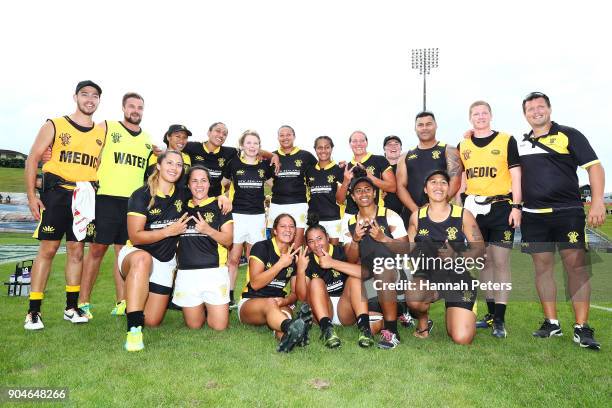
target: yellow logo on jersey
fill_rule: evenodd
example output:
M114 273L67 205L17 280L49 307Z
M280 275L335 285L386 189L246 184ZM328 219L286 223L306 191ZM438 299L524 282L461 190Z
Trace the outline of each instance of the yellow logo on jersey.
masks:
M512 237L512 232L510 231L504 231L504 240L506 241L510 241Z
M379 226L380 229L383 233L384 235L385 231L385 227L383 226Z
M91 223L87 225L86 234L88 236L94 236L95 232L95 228L94 224L91 224Z
M499 155L501 153L500 150L496 149L493 149L491 152L492 155Z
M472 300L472 292L468 291L464 291L463 294L462 301L465 302L471 302Z
M220 167L223 167L225 163L225 158L218 158L218 163Z
M286 278L289 278L293 272L293 268L294 267L290 266L286 268Z
M158 208L154 208L150 210L149 209L149 214L153 215L157 215L161 214L162 210Z
M340 275L340 273L334 269L332 269L332 275L334 278L338 278Z
M68 146L66 145L70 144L71 135L68 133L61 133L59 137L63 146Z
M432 158L435 159L439 159L441 155L441 152L437 150L433 151L432 152Z
M426 229L421 229L418 231L418 235L423 236L427 236L429 233L430 232Z
M48 233L53 233L55 230L56 229L52 226L44 226L42 229L43 232Z
M298 159L296 160L295 161L295 166L297 167L301 167L302 163L302 160Z
M177 212L182 212L182 201L177 199L176 201L175 199L174 205L176 208Z
M258 171L259 177L263 179L265 176L265 171L263 169L259 169Z
M576 231L572 231L567 234L567 235L569 239L569 243L577 243L578 241L579 233L575 232Z
M373 166L368 166L366 169L367 173L372 174L375 172L375 167Z
M408 160L416 159L419 156L416 154L412 154L408 156Z
M201 155L196 155L195 158L196 161L203 161L205 160L204 157L200 156Z
M270 269L272 266L272 265L269 261L266 265L266 269Z
M244 175L245 173L246 172L242 169L240 169L236 171L236 174L239 175Z
M457 235L458 229L455 227L450 227L446 229L448 239L451 240L455 240L457 239Z
M329 183L333 183L335 180L335 176L333 175L328 175L327 178L327 182Z
M213 221L214 217L214 213L210 212L206 212L205 214L204 212L204 218L205 222L209 223L209 224Z
M317 273L313 273L312 276L313 280L315 278L319 278L319 275Z
M119 143L121 138L121 134L117 132L112 132L114 133L111 133L112 142L115 143Z

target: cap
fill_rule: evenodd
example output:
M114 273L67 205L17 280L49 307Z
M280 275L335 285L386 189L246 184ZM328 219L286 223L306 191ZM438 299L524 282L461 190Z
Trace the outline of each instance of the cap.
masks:
M172 124L174 125L170 125L167 131L164 135L164 139L163 140L165 144L168 144L167 137L173 133L175 132L182 131L186 132L187 136L192 136L192 132L187 129L184 125L178 124Z
M87 86L89 86L94 87L98 92L100 96L102 93L102 91L100 86L94 82L90 80L85 80L80 82L76 85L75 94L76 94L83 88Z
M442 175L448 183L450 181L450 177L446 170L441 169L437 169L428 174L429 175L425 178L424 185L426 185L430 178L436 175Z
M376 189L377 188L374 184L372 180L366 176L362 176L364 177L360 177L353 179L350 185L349 190L352 193L357 184L361 182L366 182Z
M400 145L402 145L402 141L401 140L398 136L394 135L390 135L390 136L385 137L383 141L383 148L385 147L388 142L392 140L396 140Z

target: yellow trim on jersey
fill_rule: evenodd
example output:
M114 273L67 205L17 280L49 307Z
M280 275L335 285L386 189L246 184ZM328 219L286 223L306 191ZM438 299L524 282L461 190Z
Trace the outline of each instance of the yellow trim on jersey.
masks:
M140 217L144 217L146 218L147 216L143 214L135 212L128 212L127 215L137 216Z
M322 169L320 167L318 161L315 165L315 168L318 170L327 170L331 168L335 165L336 165L335 161L332 160L329 164Z
M366 154L359 162L360 163L362 163L368 160L372 155L372 153L366 153ZM351 161L352 164L356 164L357 162L355 159L355 157L353 157Z
M381 172L381 177L382 175L382 174L390 170L392 171L393 169L391 165L390 165Z
M385 216L386 214L386 208L383 206L379 206L377 210L377 216Z
M275 237L273 237L272 240L273 247L275 252L278 256L281 256L281 254L276 241Z
M240 154L239 159L242 163L249 165L255 165L259 163L261 161L258 159L256 159L254 163L249 163L244 160L244 152Z
M216 197L209 197L209 198L196 205L196 204L193 203L193 199L190 199L187 204L189 208L197 208L205 206L216 200Z
M328 249L328 254L329 256L333 256L334 246L331 244L329 244ZM319 258L315 253L314 257L317 264L319 264Z
M218 261L219 261L218 266L220 267L226 264L227 262L228 256L228 252L227 248L220 244L217 245Z
M205 152L210 154L211 152L212 151L209 151L207 147L206 142L203 142L202 144ZM221 150L221 146L220 145L217 149L212 152L213 154L217 154Z
M231 183L230 181L229 194L229 200L233 202L234 197L235 193L235 189L233 181ZM225 187L222 188L225 190ZM223 193L224 195L224 190Z
M280 155L285 156L290 156L300 151L300 149L296 146L295 146L290 153L284 153L281 147L279 147L278 152Z
M355 214L354 216L353 214L349 220L348 224L351 225L355 224L357 219L356 217L357 215Z
M175 190L175 186L173 185L168 195L165 195L161 190L157 190L156 195L157 196L163 198L169 197L173 195Z
M424 207L419 208L418 213L418 218L422 219L427 217L427 215L428 205L422 206Z
M597 159L580 166L584 169L586 169L593 165L601 163L599 159Z
M460 218L462 215L462 207L452 204L451 203L452 208L451 212L450 217L456 218Z
M261 259L254 255L250 255L249 257L249 261L250 259L254 259L258 261L264 265L266 264L261 260ZM247 275L247 282L249 281Z
M569 154L568 145L569 147L569 138L563 132L558 132L557 134L551 135L541 136L543 137L532 138L558 153L563 154Z
M438 141L437 146L442 147L444 147L448 144L444 142L439 142Z

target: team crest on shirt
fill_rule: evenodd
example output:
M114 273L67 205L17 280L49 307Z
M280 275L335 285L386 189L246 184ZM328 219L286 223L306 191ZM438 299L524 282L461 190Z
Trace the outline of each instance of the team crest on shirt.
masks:
M293 268L294 267L290 266L286 268L286 278L289 278L293 272Z
M333 175L328 175L327 178L327 182L331 184L332 183L335 181L335 176Z
M332 275L334 278L338 278L340 275L340 273L334 269L332 269Z
M177 199L176 201L175 199L174 205L178 213L182 212L182 201Z
M210 212L203 213L205 222L209 223L209 224L213 221L214 217L214 213Z
M263 179L265 176L265 171L263 169L259 169L258 172L259 177Z
M576 231L572 231L567 234L569 241L569 243L577 243L578 241L579 233L576 232Z
M437 150L433 151L432 152L432 158L435 159L439 159L441 155L441 152Z
M375 167L373 166L369 166L366 168L366 172L369 174L374 174L375 170Z
M510 241L512 237L512 232L510 231L504 231L504 241Z
M423 236L428 236L429 232L428 229L421 229L418 231L418 235Z
M471 150L465 150L461 152L464 158L464 160L469 160L471 154Z
M314 177L309 177L309 181L312 182L314 182L315 178L314 180Z
M121 134L117 132L112 132L114 133L111 133L112 142L115 143L119 143L121 138Z
M157 215L161 214L162 210L158 208L154 208L150 210L149 209L149 214L153 215Z
M86 235L89 237L91 237L95 235L95 225L91 223L87 225L86 231Z
M269 262L267 263L266 264L266 269L270 269L272 266L273 265Z
M223 167L225 164L225 158L220 157L219 159L218 157L218 163L220 167Z
M69 143L70 145L71 136L69 133L61 133L59 137L61 141L62 146L67 146Z
M245 173L246 172L242 169L240 169L236 171L236 174L239 175L244 175Z
M455 240L457 239L457 235L458 229L455 227L450 227L446 229L448 239L451 240Z
M195 158L195 160L200 161L204 161L204 157L200 156L201 155L196 155Z
M294 161L296 167L298 167L298 168L302 166L302 160L298 159L296 161L295 159L295 163Z
M419 156L415 153L412 154L408 156L408 160L416 159Z

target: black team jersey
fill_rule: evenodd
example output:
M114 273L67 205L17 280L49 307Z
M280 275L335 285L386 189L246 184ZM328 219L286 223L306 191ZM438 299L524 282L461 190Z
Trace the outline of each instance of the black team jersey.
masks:
M128 202L128 215L133 215L146 218L145 226L145 230L149 231L163 228L173 223L179 219L184 212L184 208L183 201L186 193L184 189L180 188L174 188L170 195L164 196L159 193L155 196L154 202L152 206L148 208L151 197L148 187L146 185L134 191ZM159 261L164 262L170 261L175 255L177 246L178 236L164 238L160 241L151 244L139 245L135 245L135 247L146 251ZM131 245L129 241L127 245Z
M395 193L391 193L387 192L384 196L384 206L387 208L392 210L398 214L402 214L402 211L404 207L402 203L399 199ZM393 164L391 167L394 174L396 174L397 170L397 164Z
M423 190L426 177L435 170L447 170L446 151L446 144L439 141L436 145L428 149L421 149L416 147L408 151L405 156L405 161L408 178L408 192L418 207L425 205L428 201Z
M319 214L319 221L328 221L340 219L340 207L336 201L336 194L338 187L343 181L344 173L335 162L331 162L324 168L320 168L318 163L306 171L306 179L309 195L309 212Z
M266 160L259 161L255 164L249 164L244 162L242 158L236 157L230 161L230 163L224 167L223 173L223 177L231 181L230 190L230 198L232 201L232 212L242 214L262 214L265 212L264 205L265 196L264 191L264 182L274 176L274 167L270 166L270 162Z
M376 178L382 179L382 174L386 171L392 171L392 168L388 160L383 156L369 153L360 161L366 171L372 173ZM347 196L345 213L350 214L356 214L358 211L357 205L352 198L349 191L347 192ZM382 207L384 203L383 202L382 195L380 189L375 188L375 202L378 206ZM357 163L354 158L348 165L351 170Z
M305 176L306 170L316 164L317 160L310 152L302 150L295 146L292 151L286 154L280 149L274 152L279 156L280 166L280 171L275 175L272 190L272 203L279 204L288 204L307 203L306 193Z
M182 270L213 268L217 268L226 264L228 252L224 246L218 243L208 235L202 234L195 228L195 220L191 219L188 223L186 232L180 236L177 254L178 268ZM211 197L196 206L191 199L189 200L185 209L187 213L197 219L199 214L213 229L220 231L225 224L233 222L231 213L223 215L218 206L217 197Z
M307 277L311 279L316 278L320 278L325 282L328 295L336 297L341 296L344 288L344 284L347 278L347 275L333 269L324 269L319 266L319 258L313 252L309 256L310 260L305 273ZM330 244L327 250L328 254L334 259L343 262L347 262L346 256L344 250L341 245L335 246Z
M524 211L541 212L549 212L562 209L583 207L578 187L577 166L587 168L599 162L598 158L585 136L576 129L552 122L552 126L547 135L533 137L533 131L526 135L518 144L518 150L523 173L522 180L522 189L524 205Z
M359 255L362 267L367 269L369 272L373 271L374 265L374 258L379 257L395 257L395 254L391 252L386 243L381 243L371 238L369 234L367 234L362 237L358 244L359 250ZM378 207L375 219L376 222L386 236L393 238L392 234L387 221L387 209L384 207ZM353 215L349 220L348 225L349 232L353 237L357 224L357 215Z
M208 195L211 197L219 196L222 192L221 182L223 169L238 153L237 149L232 147L222 146L213 151L209 151L205 144L200 142L188 142L183 151L188 154L191 160L191 166L197 165L201 165L208 169L210 174L210 187Z
M292 276L294 276L296 269L295 263L293 263L280 271L273 280L264 287L258 290L254 290L250 284L250 277L248 269L246 279L247 283L242 294L242 298L258 298L285 297L286 293L284 291ZM275 238L262 241L255 243L251 249L249 260L254 259L264 265L264 270L270 269L280 258L280 251L277 245Z

